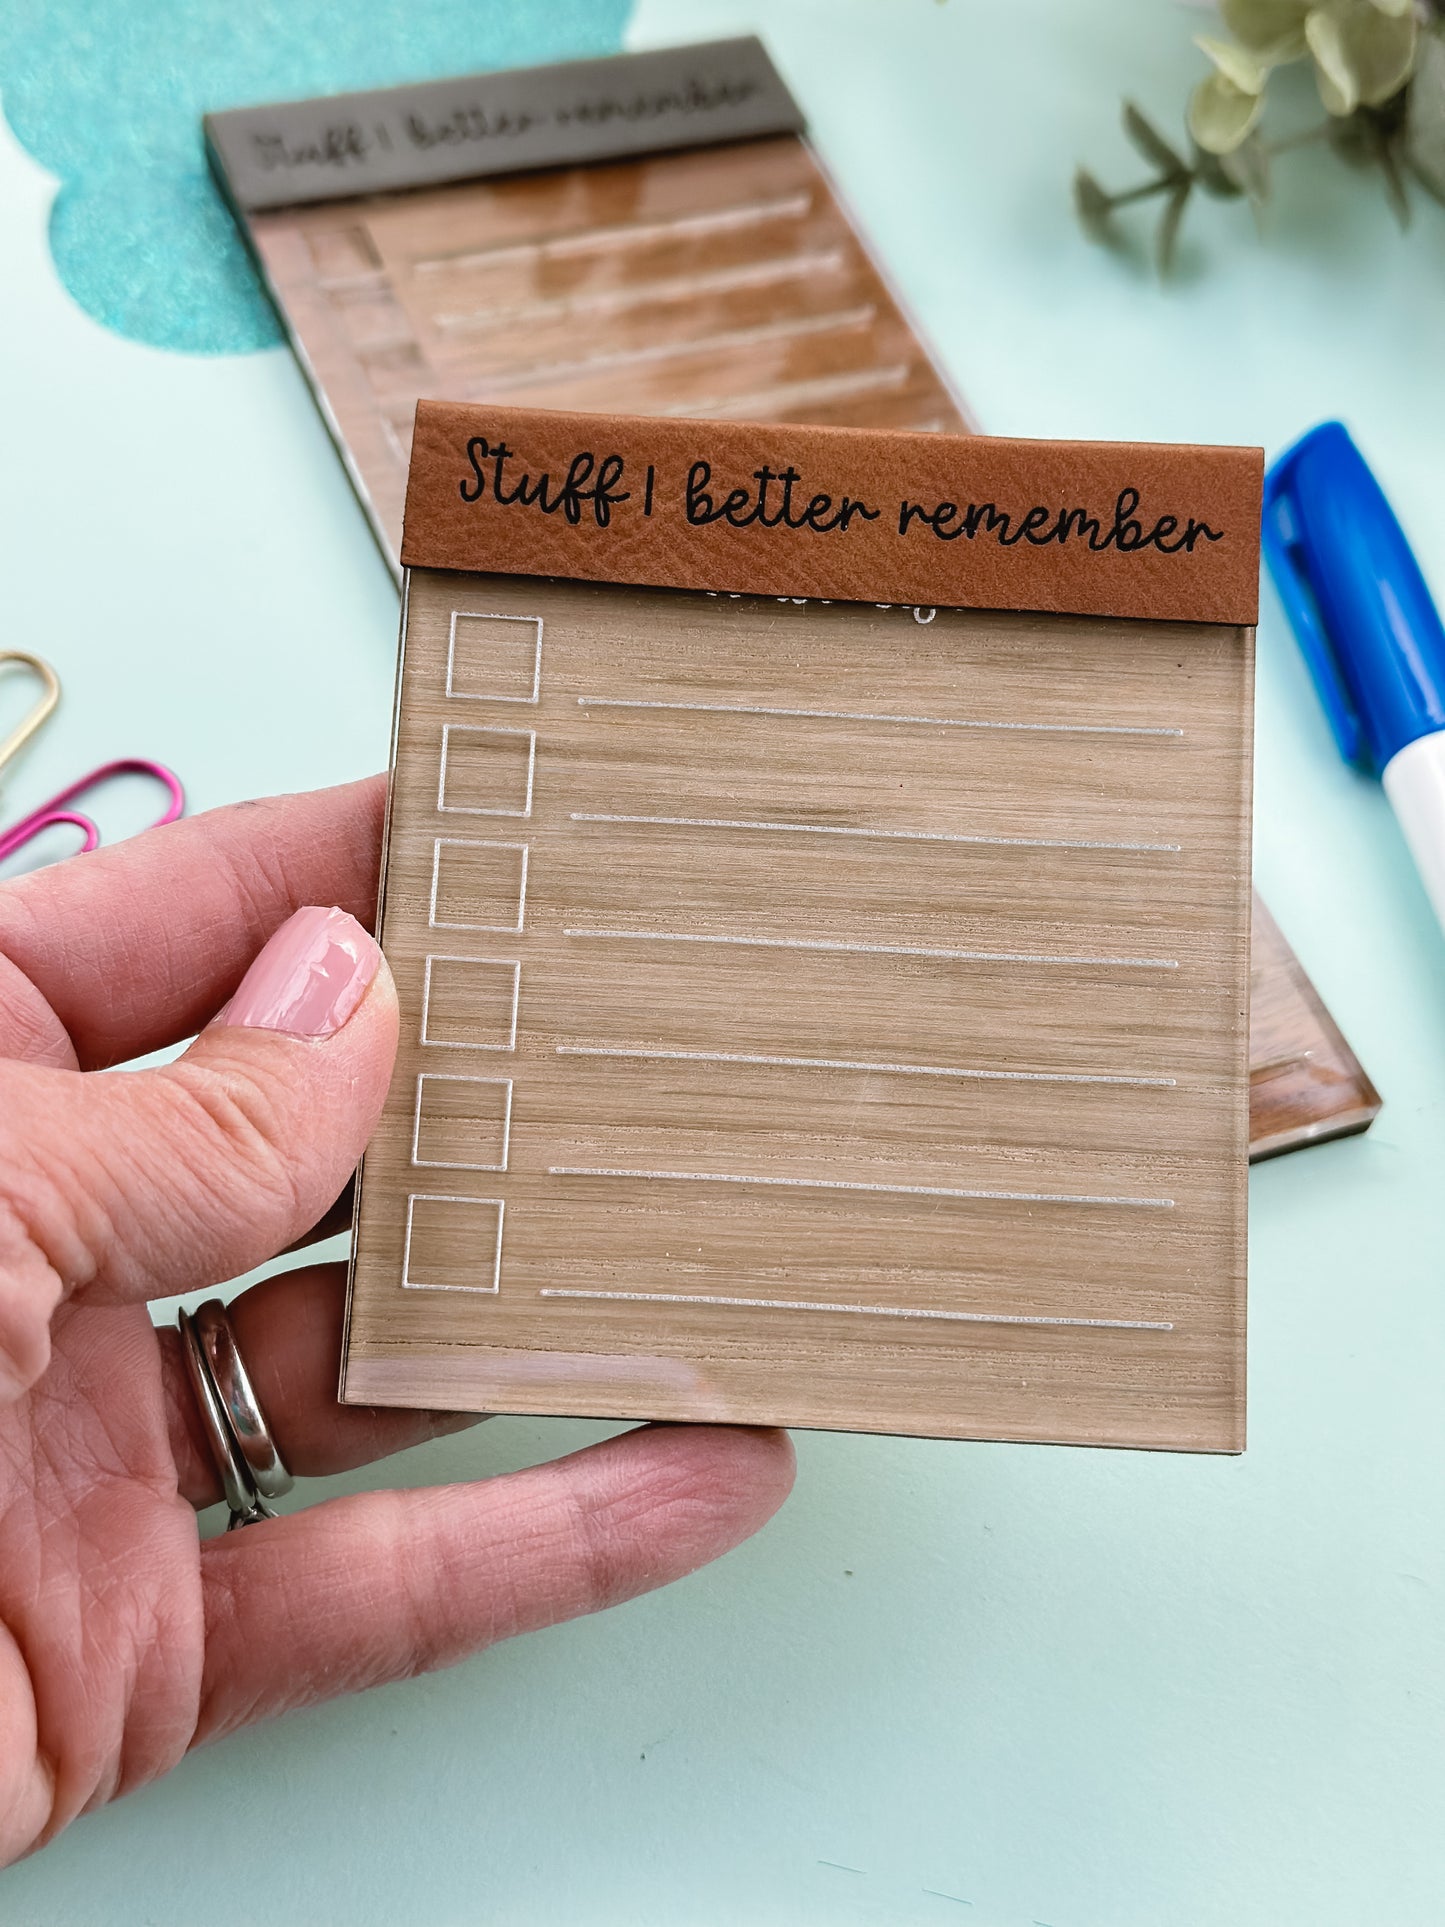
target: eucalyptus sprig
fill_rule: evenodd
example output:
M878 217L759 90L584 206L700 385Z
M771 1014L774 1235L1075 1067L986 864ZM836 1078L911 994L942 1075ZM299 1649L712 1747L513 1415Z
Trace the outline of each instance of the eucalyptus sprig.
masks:
M1445 0L1220 0L1220 11L1231 38L1195 37L1212 67L1191 94L1186 113L1188 153L1181 152L1131 103L1124 104L1123 125L1129 140L1154 171L1144 182L1111 194L1083 167L1074 176L1074 205L1085 232L1098 241L1117 241L1116 210L1148 199L1162 203L1154 250L1161 274L1173 263L1181 221L1194 191L1249 202L1258 214L1270 196L1273 161L1286 152L1320 144L1351 164L1376 171L1390 208L1403 226L1410 219L1409 182L1445 204ZM1312 68L1325 117L1300 133L1272 141L1266 135L1270 79L1278 70L1304 61Z

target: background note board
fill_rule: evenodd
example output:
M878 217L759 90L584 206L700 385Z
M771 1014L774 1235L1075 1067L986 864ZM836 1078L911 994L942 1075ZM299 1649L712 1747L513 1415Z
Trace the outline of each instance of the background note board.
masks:
M1382 1108L1377 1091L1261 897L1255 893L1252 912L1251 1017L1251 1156L1255 1161L1367 1130Z
M409 565L381 926L402 1003L402 1042L388 1107L366 1157L359 1202L343 1395L353 1401L1235 1451L1242 1447L1251 701L1260 461L1256 452L1003 442L422 405L402 552ZM948 541L958 517L975 516L977 539Z
M565 408L961 431L965 415L882 276L803 135L803 118L757 39L747 38L208 116L207 147L389 563L396 570L412 415L420 396Z
M388 562L396 570L414 405L421 396L650 414L718 416L963 433L976 427L880 269L807 140L804 117L755 38L210 115L207 148ZM1369 1128L1381 1100L1273 921L1257 930L1252 1097L1254 1156L1268 1156ZM602 115L601 103L674 105L674 116Z

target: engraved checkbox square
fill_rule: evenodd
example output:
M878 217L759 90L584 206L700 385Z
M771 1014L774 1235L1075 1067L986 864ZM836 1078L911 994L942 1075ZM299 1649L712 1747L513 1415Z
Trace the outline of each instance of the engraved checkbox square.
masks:
M533 703L539 698L543 622L540 617L454 611L451 617L448 654L446 690L447 697Z
M414 1195L408 1198L402 1284L407 1290L462 1291L494 1295L499 1294L504 1208L502 1200L444 1195Z
M508 1051L515 1049L520 966L517 962L433 954L425 960L421 1044L445 1048Z
M438 790L438 810L444 813L527 817L531 815L535 756L535 731L471 725L447 725L443 728Z
M523 844L441 837L435 841L429 919L434 928L519 933L523 925L529 848Z
M414 1166L469 1170L506 1171L508 1162L513 1080L428 1072L418 1076L411 1160Z

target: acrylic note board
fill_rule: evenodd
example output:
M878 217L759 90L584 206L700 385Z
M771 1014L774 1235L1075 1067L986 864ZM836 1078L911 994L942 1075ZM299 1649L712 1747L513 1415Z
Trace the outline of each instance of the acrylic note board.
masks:
M218 113L206 119L209 154L389 562L398 569L403 495L414 408L421 393L666 415L731 415L960 433L970 425L946 377L877 266L805 137L803 116L755 38ZM1262 924L1256 941L1252 1155L1265 1157L1369 1126L1380 1101L1277 929Z
M422 406L403 551L409 566L381 922L403 1009L397 1076L360 1183L343 1397L357 1402L1232 1450L1242 1445L1251 669L1261 460L1256 452L1049 444Z
M960 431L963 415L803 137L803 116L756 38L739 39L212 114L205 119L208 152L389 562L396 569L414 404L421 395L633 413L707 414Z

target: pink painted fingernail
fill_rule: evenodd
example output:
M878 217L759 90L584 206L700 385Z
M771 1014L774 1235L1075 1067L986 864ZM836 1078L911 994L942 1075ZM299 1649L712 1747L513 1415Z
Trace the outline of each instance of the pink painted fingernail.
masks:
M268 1029L303 1038L324 1039L336 1034L353 1014L379 970L382 955L376 943L354 918L337 908L310 907L299 910L270 937L251 965L227 1008L214 1021L219 1026Z

